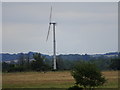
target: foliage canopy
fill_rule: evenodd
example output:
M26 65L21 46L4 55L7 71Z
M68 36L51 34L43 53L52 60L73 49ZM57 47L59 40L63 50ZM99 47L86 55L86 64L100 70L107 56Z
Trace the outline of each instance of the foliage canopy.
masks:
M85 87L83 88L89 87L89 88L97 86L102 85L104 84L106 80L102 75L100 71L96 66L97 65L87 62L80 62L76 64L71 72L71 73L74 78L76 82L75 84L79 85Z

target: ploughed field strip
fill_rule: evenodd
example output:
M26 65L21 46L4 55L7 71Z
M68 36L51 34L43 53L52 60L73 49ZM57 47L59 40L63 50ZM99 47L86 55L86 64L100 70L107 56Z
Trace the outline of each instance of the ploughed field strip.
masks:
M73 77L71 75L69 71L60 71L56 72L45 72L47 73L39 72L26 72L10 73L3 73L2 75L3 77L2 76L3 82L2 80L3 86L3 88L67 88L74 85L75 81ZM104 87L113 88L111 87L116 88L118 85L118 71L106 71L102 72L103 74L108 80Z

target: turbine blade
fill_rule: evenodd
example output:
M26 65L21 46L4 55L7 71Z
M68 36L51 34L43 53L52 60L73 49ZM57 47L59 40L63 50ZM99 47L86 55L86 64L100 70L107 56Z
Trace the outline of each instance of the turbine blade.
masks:
M52 24L49 24L47 36L46 41L48 40L50 29L50 25Z
M46 40L47 42L49 35L51 23L50 25L51 22L52 16L52 5L50 11L49 23L48 32Z
M50 13L49 22L51 22L52 16L52 7L51 5Z

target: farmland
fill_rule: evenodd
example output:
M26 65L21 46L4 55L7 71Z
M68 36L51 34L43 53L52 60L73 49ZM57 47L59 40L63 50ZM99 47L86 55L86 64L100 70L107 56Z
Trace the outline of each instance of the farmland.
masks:
M3 73L2 76L2 82L3 88L67 88L74 85L75 81L73 77L71 76L70 71L58 71L54 72L45 72L47 73L39 72L24 72L8 73ZM118 86L118 71L104 71L102 72L105 77L106 77L107 81L104 85L105 86L100 86L100 88L117 88Z

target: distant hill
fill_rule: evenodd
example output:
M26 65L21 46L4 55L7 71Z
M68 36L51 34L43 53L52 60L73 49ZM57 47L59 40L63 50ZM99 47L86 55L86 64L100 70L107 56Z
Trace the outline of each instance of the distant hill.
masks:
M99 54L90 55L86 54L85 55L75 54L69 54L67 55L61 54L56 57L59 57L64 60L75 60L73 61L80 60L89 60L101 57L102 58L113 58L118 56L118 52L109 52L111 53ZM7 61L18 60L21 54L26 55L28 55L30 59L33 59L33 54L37 52L29 52L27 53L22 53L14 54L4 53L0 54L0 61ZM48 59L51 60L52 58L52 56L41 54L44 56Z
M29 57L29 59L33 59L33 54L38 53L36 52L29 52L27 53L22 53L14 54L4 53L0 54L0 61L7 61L18 60L19 59L21 55L28 55ZM52 58L48 55L47 55L41 54L47 58Z
M90 60L91 58L91 56L86 54L85 55L75 54L69 54L67 55L59 55L59 57L65 60L75 60L73 61L80 60Z

